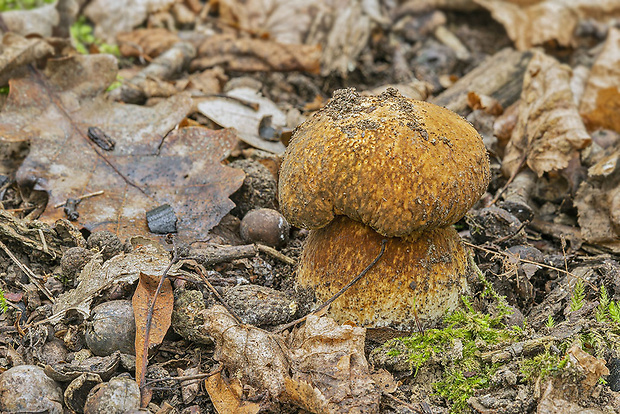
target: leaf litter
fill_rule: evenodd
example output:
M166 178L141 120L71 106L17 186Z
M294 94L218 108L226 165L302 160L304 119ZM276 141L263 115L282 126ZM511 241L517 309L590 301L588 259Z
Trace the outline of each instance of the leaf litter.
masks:
M249 281L291 293L292 258L265 255L261 248L209 262L200 274L218 287L207 291L189 262L175 265L164 283L163 304L153 315L152 356L139 351L135 359L114 353L104 379L122 370L140 375L141 362L150 359L147 375L155 409L182 406L170 390L181 388L187 413L203 409L221 412L258 412L264 409L319 412L445 412L462 407L480 412L524 412L611 411L618 405L617 334L620 266L617 262L619 217L617 97L618 30L608 23L618 14L615 2L517 1L472 0L387 3L372 1L294 1L263 0L211 2L207 3L160 1L118 3L90 1L85 10L96 25L95 34L109 42L119 41L122 53L150 63L144 70L124 67L122 87L107 94L106 89L118 80L117 59L105 55L67 56L67 42L4 34L0 78L10 81L10 92L0 116L4 171L16 173L20 186L11 186L11 176L0 180L3 207L0 237L15 254L0 270L10 310L0 320L23 348L6 349L7 360L36 361L50 331L71 351L74 365L82 358L78 334L93 305L134 292L138 342L145 339L145 311L156 296L153 290L171 259L167 249L143 238L121 246L117 255L104 261L101 247L88 241L91 252L77 279L60 283L66 275L52 265L68 247L87 246L82 236L55 206L74 203L84 237L109 228L123 239L134 234L149 235L145 214L168 205L177 224L177 242L206 239L236 245L240 216L227 214L233 205L228 198L244 182L244 173L224 164L245 157L271 165L274 176L288 137L284 134L324 103L335 88L354 85L363 90L382 90L389 84L424 85L423 98L441 95L442 104L461 111L489 140L495 178L480 207L496 204L505 210L495 217L524 216L521 205L535 217L522 219L517 235L492 232L503 227L481 221L489 229L487 247L473 246L478 263L490 282L472 281L475 311L465 313L473 333L494 334L473 322L496 316L504 294L514 314L505 315L500 329L512 328L524 341L489 349L452 337L445 350L434 346L427 362L414 372L407 349L394 348L384 360L365 358L377 337L354 325L337 325L326 316L308 316L306 324L283 335L242 324L218 305L205 310L205 330L215 339L215 351L165 334L174 323L172 297L186 290L212 304L211 292ZM60 21L77 17L48 7L50 14L11 26L17 31L48 35ZM476 4L488 9L507 33L475 23ZM297 258L305 233L294 230L282 251ZM178 373L178 386L157 387L154 372ZM114 102L130 87L140 91L139 105ZM503 366L476 384L487 357ZM53 226L8 217L11 213L56 222ZM17 268L39 284L34 290L15 277ZM66 376L47 370L60 382L89 371L87 365ZM68 387L65 397L74 406L79 382ZM429 18L438 26L424 34L415 30ZM254 82L252 88L239 89L240 73ZM190 256L196 251L180 242L174 249ZM498 48L509 37L520 52ZM302 315L313 306L295 296ZM538 372L526 373L521 369L536 360ZM217 257L218 249L233 251L235 246L210 245ZM438 333L429 330L418 335L425 341ZM471 359L466 355L473 347L483 353ZM483 39L487 30L494 39L490 48ZM517 323L526 316L533 329ZM477 230L465 223L462 235ZM38 293L53 294L53 305ZM559 372L550 377L542 374L545 368ZM203 378L206 394L195 387ZM510 60L509 70L498 68Z

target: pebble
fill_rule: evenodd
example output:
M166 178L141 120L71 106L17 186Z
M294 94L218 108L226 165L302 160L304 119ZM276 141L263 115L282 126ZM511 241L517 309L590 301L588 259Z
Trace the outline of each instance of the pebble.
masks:
M88 347L95 355L102 356L107 356L118 350L122 353L135 354L135 336L136 330L133 309L131 302L126 300L115 300L98 305L93 309L91 321L88 323L85 335L86 343Z
M22 365L11 368L0 375L0 410L4 412L46 412L50 414L62 414L63 410L61 402L63 399L62 391L58 383L46 376L43 369L39 367L31 365Z
M240 234L244 241L252 243L261 243L273 247L281 246L287 242L289 238L290 226L286 219L277 210L262 208L253 210L247 213L241 222L240 229Z

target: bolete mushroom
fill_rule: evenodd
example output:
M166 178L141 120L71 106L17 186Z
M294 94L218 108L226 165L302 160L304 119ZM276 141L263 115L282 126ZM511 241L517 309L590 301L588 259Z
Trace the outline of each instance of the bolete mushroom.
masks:
M280 172L279 199L282 213L291 224L312 230L305 245L296 281L298 286L313 289L318 300L324 301L360 272L378 254L381 238L389 238L384 256L357 285L351 288L331 306L330 313L339 322L351 320L368 327L393 327L406 330L414 327L415 313L426 326L435 323L444 312L457 306L460 295L467 290L466 275L468 267L467 255L458 235L451 226L467 212L486 190L490 178L487 152L479 134L465 119L447 109L425 102L407 99L391 88L377 97L363 97L352 89L338 90L325 107L295 130L285 154Z

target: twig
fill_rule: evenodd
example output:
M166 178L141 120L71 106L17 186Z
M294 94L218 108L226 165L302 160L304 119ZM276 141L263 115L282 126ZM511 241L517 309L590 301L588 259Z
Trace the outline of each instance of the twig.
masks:
M525 163L527 158L527 151L522 157L517 168L515 170L511 175L506 183L489 204L488 206L491 206L495 204L504 193L510 185L517 175Z
M262 252L267 254L274 258L279 260L285 263L293 266L297 264L297 261L285 255L273 248L265 245L260 244L256 244L257 249Z
M45 286L41 284L37 275L29 268L24 264L19 261L8 248L5 244L0 241L0 247L20 269L27 275L29 279L52 303L57 302L53 296Z
M174 377L170 376L163 378L153 379L148 381L148 385L160 382L164 382L172 380L178 381L182 381L197 380L207 378L217 374L222 371L223 367L224 366L220 365L208 373L198 374L195 375L181 376Z
M563 273L569 276L577 278L583 281L589 285L594 291L598 292L598 287L591 282L567 270L562 269L552 266L522 258L518 256L513 255L500 251L496 250L492 250L463 241L464 244L470 247L492 254L499 254L512 259L516 259L522 262L539 266L545 268Z
M101 190L96 192L86 194L76 198L81 201L81 200L104 194L104 192L105 191ZM58 208L62 207L66 205L66 201L63 202L55 205L54 204L54 208Z
M325 302L317 309L301 318L300 318L281 327L275 333L279 333L295 325L304 321L311 315L318 313L330 305L369 272L372 267L376 264L383 255L385 251L386 246L388 239L383 239L381 243L381 247L380 251L373 261L361 272L348 283L338 292Z
M392 399L397 403L416 413L419 413L424 414L428 412L422 409L417 408L411 404L398 398L395 396L386 392L382 392L383 395Z
M241 320L225 301L219 293L208 280L201 270L200 266L195 266L195 269L202 280L205 284L218 300L234 318L238 324L244 324Z

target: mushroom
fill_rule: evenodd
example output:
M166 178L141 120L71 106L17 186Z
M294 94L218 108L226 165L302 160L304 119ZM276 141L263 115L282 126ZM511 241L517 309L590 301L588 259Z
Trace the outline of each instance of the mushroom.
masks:
M386 327L408 330L414 327L416 317L425 325L434 325L445 311L456 308L461 294L467 291L468 256L457 233L451 226L464 216L485 191L490 178L488 156L480 135L465 119L447 109L425 102L407 99L391 88L377 97L363 97L353 89L338 90L325 107L295 130L285 154L280 172L279 200L282 213L291 224L311 230L296 275L297 287L313 289L318 300L325 301L359 273L378 253L381 239L388 238L385 254L357 285L352 287L331 306L329 314L341 323L350 320L367 327Z

